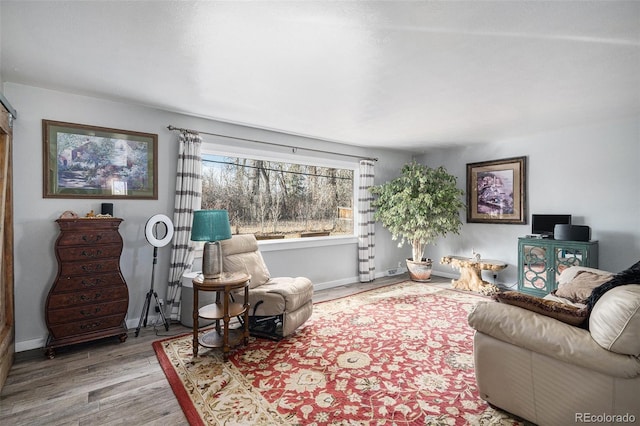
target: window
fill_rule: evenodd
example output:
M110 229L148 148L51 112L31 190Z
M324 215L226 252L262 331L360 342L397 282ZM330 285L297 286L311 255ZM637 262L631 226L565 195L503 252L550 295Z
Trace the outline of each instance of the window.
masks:
M355 185L354 184L355 168L335 167L328 165L292 163L291 162L203 153L203 188L202 209L228 209L233 234L254 233L258 239L282 239L344 235L354 236L353 217Z

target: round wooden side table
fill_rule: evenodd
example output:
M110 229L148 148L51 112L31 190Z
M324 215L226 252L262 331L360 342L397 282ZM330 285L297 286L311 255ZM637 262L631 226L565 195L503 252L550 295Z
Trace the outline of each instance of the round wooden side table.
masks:
M199 345L209 348L222 348L223 360L227 360L230 349L240 344L247 345L249 336L249 323L248 318L249 308L248 295L250 275L243 273L224 273L219 278L207 279L200 275L193 279L193 356L197 357ZM199 308L198 297L199 291L216 291L216 302ZM199 318L214 320L216 324L214 329L205 333L199 337ZM229 329L230 318L244 316L242 328L236 329ZM243 303L234 302L231 297L231 292L238 289L244 289L244 299ZM223 324L220 324L221 319Z

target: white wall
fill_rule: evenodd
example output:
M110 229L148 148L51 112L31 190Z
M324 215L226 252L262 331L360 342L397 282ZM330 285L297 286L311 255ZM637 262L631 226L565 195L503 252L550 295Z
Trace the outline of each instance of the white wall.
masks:
M124 241L121 269L129 288L130 300L127 321L130 326L136 327L145 295L150 285L153 250L144 238L144 227L149 217L158 212L173 217L173 203L177 150L177 134L166 129L168 124L209 132L365 156L378 156L380 160L376 166L376 184L395 177L402 165L410 159L410 153L372 150L268 132L132 105L73 95L11 83L4 83L4 94L18 112L14 130L14 155L15 283L16 347L18 351L41 347L45 344L47 332L44 320L44 308L47 295L57 273L54 245L58 232L55 221L64 210L72 210L82 215L91 210L100 211L101 199L43 199L42 194L42 119L62 121L158 134L158 200L113 200L115 216L124 218L121 231ZM357 278L357 246L352 243L340 246L265 252L265 258L273 275L304 275L310 277L316 286L328 286L350 282ZM408 256L406 250L398 249L387 233L378 226L377 261L379 274ZM155 287L160 297L165 297L168 275L169 247L159 250Z
M23 350L44 346L47 334L44 318L44 306L47 294L58 272L53 249L58 230L54 221L65 209L81 213L100 209L101 200L63 199L42 199L42 143L41 120L48 119L159 134L159 200L114 200L115 215L125 219L121 230L125 242L121 265L130 293L128 323L136 327L144 297L150 285L152 250L144 238L144 225L151 214L162 213L172 217L178 135L165 129L168 124L210 132L381 158L376 165L376 184L396 177L401 166L411 158L409 153L371 150L262 131L148 108L52 91L11 83L4 83L4 95L18 112L14 130L14 176L16 349ZM459 187L465 188L466 163L525 155L528 159L528 214L568 212L574 215L574 222L591 226L593 239L600 240L600 267L614 271L622 270L639 259L640 251L640 132L637 118L566 129L483 145L470 145L464 148L433 150L417 159L432 166L443 165L458 178ZM428 247L425 254L435 260L435 275L458 276L448 265L439 265L438 260L446 254L468 255L473 247L486 258L502 259L510 264L497 281L513 285L517 280L517 238L530 232L530 225L465 224L459 236L451 235ZM354 244L294 250L264 251L265 259L273 275L307 275L319 288L353 281L357 275L356 248ZM378 225L376 241L377 271L381 273L409 256L409 248L398 249L388 232ZM164 298L168 273L169 249L160 249L155 289Z
M470 145L464 148L435 150L417 158L420 162L433 166L444 165L449 172L457 176L459 187L466 191L466 164L512 157L527 156L527 225L466 223L466 210L463 215L463 225L460 235L450 235L427 248L426 254L434 260L434 273L444 275L455 273L449 265L439 265L439 259L447 254L469 256L473 248L486 258L506 261L510 265L499 274L498 282L513 286L517 281L517 238L531 233L530 217L532 213L568 213L573 215L573 223L591 226L593 240L599 240L599 268L616 272L624 269L640 260L640 118L612 122L587 124L581 127L573 127L482 145Z

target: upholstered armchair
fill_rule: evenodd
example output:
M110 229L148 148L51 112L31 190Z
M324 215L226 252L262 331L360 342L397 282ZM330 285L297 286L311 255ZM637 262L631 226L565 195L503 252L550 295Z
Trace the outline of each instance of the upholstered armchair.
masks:
M252 335L278 339L288 336L304 323L311 316L313 307L312 303L313 285L309 279L304 277L278 277L272 278L261 254L255 236L251 234L244 235L234 235L231 239L222 241L221 245L223 254L223 268L225 272L244 272L251 275L249 295L250 310L249 317L249 327Z

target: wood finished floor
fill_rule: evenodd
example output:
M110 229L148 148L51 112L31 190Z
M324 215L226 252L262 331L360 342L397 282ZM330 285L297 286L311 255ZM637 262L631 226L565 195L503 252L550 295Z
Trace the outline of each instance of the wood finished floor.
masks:
M45 358L43 349L19 352L0 395L0 425L189 425L158 362L151 343L164 337L188 333L192 330L177 323L171 325L169 333L161 326L157 328L149 325L142 329L139 336L135 338L135 329L129 331L129 338L122 344L115 338L58 349L53 360ZM371 283L357 283L314 292L314 303L333 299L407 280L406 274L394 277L380 278ZM431 284L441 285L450 283L449 279L433 277Z

